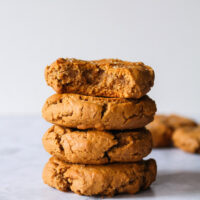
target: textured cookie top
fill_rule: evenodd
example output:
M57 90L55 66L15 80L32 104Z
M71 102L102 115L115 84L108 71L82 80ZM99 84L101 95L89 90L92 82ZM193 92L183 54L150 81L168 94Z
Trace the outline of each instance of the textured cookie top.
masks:
M156 177L156 163L152 158L146 161L142 161L134 163L119 164L97 165L85 165L71 164L61 161L54 157L49 160L49 161L45 166L43 173L43 179L45 183L59 190L64 191L72 191L79 194L88 196L95 195L112 196L119 193L129 193L133 194L139 191L139 190L148 188L155 179Z
M154 81L154 72L152 68L143 64L142 62L130 62L124 61L117 59L104 59L100 60L88 61L80 60L72 58L60 58L50 65L46 67L45 72L45 78L49 86L53 87L54 90L59 93L74 93L93 96L115 97L128 98L140 98L146 94L150 89L153 85Z
M156 106L154 101L149 98L150 97L145 96L140 99L107 98L87 96L75 94L66 93L64 94L55 94L48 98L43 107L42 112L44 118L51 123L71 128L86 129L110 130L133 129L144 127L147 123L151 122L156 111Z
M146 65L142 62L133 62L125 61L118 59L102 59L100 60L90 61L93 62L95 64L101 65L102 66L106 68L104 69L109 68L127 68L141 70L147 70L151 72L153 76L153 72L152 68Z
M145 129L132 130L128 131L108 131L86 130L71 129L58 126L54 125L44 134L43 139L43 145L47 152L54 156L58 157L62 160L72 163L93 164L102 164L116 162L132 162L140 160L151 152L152 146L152 141L150 132Z
M57 69L59 69L59 65L74 65L90 67L91 66L95 68L96 67L101 67L106 70L108 69L119 68L117 69L121 68L123 69L125 68L141 70L146 70L151 72L153 76L154 72L153 69L149 66L146 65L142 62L133 62L125 61L118 59L105 59L95 60L89 61L72 58L60 58L53 62L51 66L53 66Z

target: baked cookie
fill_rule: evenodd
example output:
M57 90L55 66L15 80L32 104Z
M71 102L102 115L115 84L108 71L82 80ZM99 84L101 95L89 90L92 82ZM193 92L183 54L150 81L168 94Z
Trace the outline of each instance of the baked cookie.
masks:
M61 126L54 125L44 134L43 139L43 145L46 151L50 153L50 154L70 163L89 164L101 164L117 162L132 162L141 160L151 152L152 148L152 140L150 132L145 129L141 129L128 131L109 131L85 130L83 131L60 127Z
M187 152L194 153L199 153L200 155L200 125L196 127L186 127L177 129L174 133L172 138L173 140L174 145L179 148Z
M134 98L138 99L145 95L150 89L154 83L154 72L152 68L143 64L142 62L128 62L116 59L107 59L92 61L88 61L66 58L67 59L60 58L50 65L46 67L45 72L45 77L47 84L53 88L57 93L74 93L92 96L114 97L129 98Z
M172 137L173 133L177 128L184 127L192 127L197 126L197 124L194 120L177 115L171 114L173 115L157 115L154 117L154 121L149 124L146 126L148 130L152 133L153 147L170 147L172 144Z
M157 115L154 117L154 121L147 125L146 128L151 132L152 136L153 146L154 148L159 147L167 147L171 146L172 141L171 140L172 135L173 131L173 129L169 126L168 121L168 117L164 115Z
M56 94L48 98L46 102L43 107L42 112L44 119L54 124L72 128L85 129L111 130L128 129L134 129L143 127L147 124L153 120L153 117L156 111L156 106L154 101L147 96L142 97L142 98L137 100L133 99L113 98L94 97L74 94L67 94Z
M194 120L181 116L173 114L172 114L168 116L168 123L171 128L172 126L173 131L174 130L178 128L185 127L192 127L197 126L197 124Z
M59 190L64 191L72 191L78 194L90 196L93 195L112 196L119 193L127 193L134 194L140 190L148 188L155 179L156 177L156 162L152 159L145 161L141 161L137 163L116 164L102 165L86 165L70 164L61 161L54 157L53 156L45 166L43 172L43 177L44 183Z

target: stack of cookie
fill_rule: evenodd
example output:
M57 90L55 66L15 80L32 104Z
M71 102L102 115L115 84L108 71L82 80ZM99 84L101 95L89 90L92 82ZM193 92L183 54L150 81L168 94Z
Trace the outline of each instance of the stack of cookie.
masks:
M153 159L145 160L141 160L151 152L152 148L152 140L150 132L144 128L149 123L153 120L156 110L155 102L145 95L153 85L154 79L154 74L153 69L139 62L135 63L112 59L108 59L93 61L85 61L74 59L59 59L45 69L45 77L47 84L53 88L57 93L47 99L42 111L43 116L46 120L54 125L47 131L43 137L43 144L45 149L53 156L45 166L43 173L43 179L45 183L59 190L66 191L70 190L76 193L84 195L96 195L111 196L118 193L135 193L150 186L155 179L156 175L156 163Z

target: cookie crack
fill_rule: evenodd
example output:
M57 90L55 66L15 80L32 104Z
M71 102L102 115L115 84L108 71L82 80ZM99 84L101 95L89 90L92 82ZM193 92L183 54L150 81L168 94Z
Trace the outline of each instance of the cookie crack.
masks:
M55 101L49 102L47 100L47 108L53 105L56 105L60 103L62 104L63 102L63 98L61 98Z
M69 112L71 113L62 114L62 116L57 116L56 118L52 118L52 120L60 120L64 121L63 118L64 117L69 117L73 116L73 111Z
M107 110L107 104L103 104L101 112L101 118L102 120Z
M83 114L83 110L84 106L82 106L80 110L80 116L82 119Z
M62 190L65 191L71 190L70 187L72 183L72 181L68 180L68 178L64 176L64 175L70 167L66 168L62 168L58 171L56 167L54 170L54 171L56 179L60 181L60 184L62 184ZM58 168L59 164L55 163L54 163Z
M135 114L130 115L129 117L125 117L125 113L123 112L122 111L122 116L124 119L123 125L124 124L126 124L128 120L132 118L137 117L137 115Z
M113 141L114 141L118 142L116 144L112 146L104 152L104 154L102 158L107 158L108 162L110 163L111 159L109 155L108 156L109 152L113 151L111 150L119 146L119 138L118 138L114 135Z
M112 196L118 193L119 193L120 190L129 185L134 183L135 181L136 183L137 175L136 177L135 173L134 171L132 175L135 179L132 178L132 179L125 183L120 185L120 186L116 188L112 187L112 185L113 177L112 179L104 191L100 192L103 194ZM129 176L128 174L125 175Z
M134 183L135 182L137 181L135 180L131 180L127 182L128 183L122 184L122 185L115 189L114 194L116 194L120 192L118 191L125 187L129 185Z
M61 137L57 134L56 133L55 139L58 145L58 149L59 148L62 153L64 150L63 146L61 144Z

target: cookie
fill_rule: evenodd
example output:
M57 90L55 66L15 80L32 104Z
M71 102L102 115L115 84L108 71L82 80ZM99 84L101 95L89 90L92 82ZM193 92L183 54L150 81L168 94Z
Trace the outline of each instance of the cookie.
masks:
M167 147L171 146L172 142L171 139L173 131L173 130L169 125L167 121L168 121L168 117L164 115L157 115L154 117L154 121L147 125L146 128L151 132L152 136L153 146L154 148L159 147Z
M50 153L50 154L70 163L89 164L101 164L117 162L132 162L141 160L151 152L152 146L152 140L150 132L145 129L141 129L128 131L108 131L86 130L82 131L73 129L65 128L55 125L54 125L44 134L43 139L43 145L46 151Z
M86 129L110 130L129 129L134 129L143 127L147 124L153 120L153 117L156 111L156 106L154 101L147 96L145 96L138 100L131 99L115 98L111 98L95 97L73 94L69 94L56 94L48 98L43 107L42 112L44 118L51 123L71 128Z
M128 193L133 194L141 190L149 187L156 177L156 162L152 159L145 161L141 161L137 163L116 164L100 165L87 165L69 164L65 162L61 161L54 157L53 156L45 166L43 172L43 177L44 183L59 190L64 191L72 191L78 194L90 196L94 195L111 196L121 193Z
M116 59L107 59L92 61L87 61L70 58L65 59L61 58L45 68L45 77L47 84L53 88L57 93L75 93L84 95L95 96L111 97L130 98L134 98L138 99L145 95L150 89L154 83L154 72L152 68L143 64L142 62L128 62Z
M200 155L200 125L196 127L186 127L177 129L174 133L172 138L173 140L174 145L179 148L187 152L194 153L199 153Z
M181 127L190 127L197 126L197 123L193 120L192 119L177 115L173 114L172 114L168 116L168 122L169 126L171 126L173 130L174 130Z
M174 132L177 128L184 127L192 127L197 126L197 124L194 120L177 115L171 114L173 115L157 115L154 117L154 121L149 124L146 126L149 131L150 129L151 135L152 133L153 147L168 147L172 146L172 136Z

